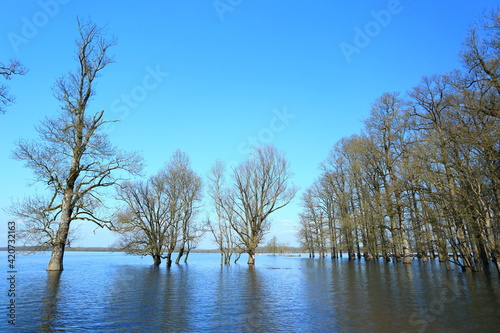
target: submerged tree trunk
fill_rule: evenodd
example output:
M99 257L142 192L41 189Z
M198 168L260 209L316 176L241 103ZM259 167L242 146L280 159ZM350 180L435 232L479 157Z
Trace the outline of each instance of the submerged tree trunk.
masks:
M256 264L255 263L255 251L253 250L249 250L248 253L249 257L248 255L248 260L247 264L252 265Z
M57 232L55 241L52 247L52 251L50 260L48 265L46 269L48 271L63 271L63 261L66 243L68 238L70 224L71 220L72 210L70 206L71 200L71 196L66 194L63 200L63 205L62 209L61 218Z
M172 263L171 254L171 252L169 252L166 257L166 267L169 267L167 268L171 267Z
M179 264L180 260L184 254L184 246L182 246L179 251L178 255L176 259L175 264Z
M63 269L63 260L65 248L65 243L57 242L53 245L52 250L51 257L48 265L46 269L48 271L62 271Z
M161 263L161 256L157 254L153 254L155 255L152 255L154 263L155 266L159 266Z

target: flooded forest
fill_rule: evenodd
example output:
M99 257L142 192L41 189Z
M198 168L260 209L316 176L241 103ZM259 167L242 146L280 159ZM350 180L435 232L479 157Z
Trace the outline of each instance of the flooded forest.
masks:
M320 166L323 174L302 194L299 237L303 246L311 256L336 258L345 253L350 259L363 258L368 261L378 257L410 264L414 256L424 260L438 258L449 267L450 263L460 266L462 270L481 271L492 264L500 273L500 13L496 11L472 29L466 39L461 57L464 67L449 73L426 76L412 89L405 93L385 93L372 104L370 115L365 121L362 133L343 138L334 145L327 158Z

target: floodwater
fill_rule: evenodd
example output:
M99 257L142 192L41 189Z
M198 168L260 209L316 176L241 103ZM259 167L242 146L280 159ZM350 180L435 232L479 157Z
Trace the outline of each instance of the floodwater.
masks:
M248 267L243 255L238 264L220 267L218 254L191 254L188 264L154 268L149 257L128 256L122 253L66 252L65 269L61 274L44 271L49 259L48 253L16 257L15 297L8 297L9 283L1 284L2 313L0 327L1 332L255 332L498 332L500 328L500 279L497 273L485 274L463 273L457 269L448 271L436 261L422 263L415 259L411 265L389 263L323 259L261 255L257 256L256 267ZM15 298L15 326L8 323L9 301Z

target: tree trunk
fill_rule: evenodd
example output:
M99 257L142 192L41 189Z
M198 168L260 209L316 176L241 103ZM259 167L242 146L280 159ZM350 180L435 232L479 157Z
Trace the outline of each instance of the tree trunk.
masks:
M255 251L253 250L249 250L248 253L249 257L248 255L248 260L247 264L250 265L254 265L255 263Z
M65 248L65 243L56 242L52 247L52 251L50 260L48 265L46 269L48 271L62 271L63 269L63 260Z
M171 267L172 264L171 253L168 253L166 259L166 267L169 267L167 268Z
M155 266L159 266L161 263L161 259L160 255L154 254L156 255L152 255L154 263Z
M409 249L409 243L406 234L407 233L403 231L402 233L403 251L404 255L403 264L410 264L412 263L411 258L411 253Z
M61 214L61 218L57 232L55 241L52 247L52 251L50 260L48 265L46 269L48 271L63 271L63 261L65 249L66 242L68 237L71 218L72 210L70 206L71 198L68 194L63 198L63 202Z
M178 256L177 256L175 264L179 264L180 260L184 254L184 246L182 246L179 251Z

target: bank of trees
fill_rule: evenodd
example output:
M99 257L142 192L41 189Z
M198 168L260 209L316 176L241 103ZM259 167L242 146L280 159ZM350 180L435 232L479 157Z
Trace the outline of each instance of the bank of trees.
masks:
M500 272L500 37L500 16L495 12L485 23L473 29L467 39L466 48L462 54L465 70L425 78L407 94L386 93L375 101L361 134L341 139L333 148L328 157L322 164L322 174L301 198L303 208L300 216L299 239L311 256L328 254L335 258L344 252L352 259L363 256L367 260L380 257L411 263L410 257L412 253L423 259L438 257L440 261L456 263L464 270L478 271L492 262Z

